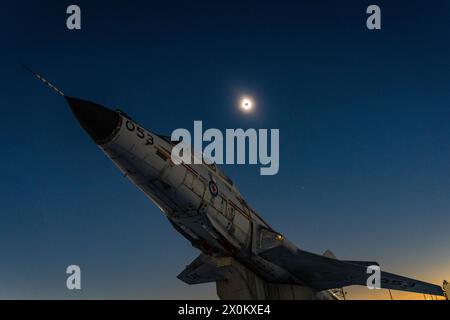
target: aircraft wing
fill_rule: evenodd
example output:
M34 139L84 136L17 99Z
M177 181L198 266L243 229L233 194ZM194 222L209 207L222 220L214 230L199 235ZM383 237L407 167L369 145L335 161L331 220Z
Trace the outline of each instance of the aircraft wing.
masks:
M306 284L319 290L338 288L351 285L362 285L366 286L368 277L371 275L367 273L367 266L378 263L373 262L336 260L332 258L296 249L295 252L285 246L280 245L261 252L260 255L269 261L278 265L288 271L293 275ZM443 291L441 287L436 285L389 273L381 271L381 288L429 294L434 295L443 295Z

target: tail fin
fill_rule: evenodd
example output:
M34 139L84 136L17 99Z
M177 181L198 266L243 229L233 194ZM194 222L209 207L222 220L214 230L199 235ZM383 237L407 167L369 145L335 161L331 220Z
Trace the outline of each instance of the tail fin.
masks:
M334 254L331 250L327 249L323 254L323 256L328 257L326 258L336 259L336 256Z

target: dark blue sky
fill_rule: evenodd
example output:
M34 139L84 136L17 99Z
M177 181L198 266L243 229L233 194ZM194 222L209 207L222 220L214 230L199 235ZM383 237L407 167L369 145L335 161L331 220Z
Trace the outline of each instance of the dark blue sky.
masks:
M448 230L450 223L450 2L436 0L431 4L427 1L201 1L179 2L120 1L18 1L4 5L1 26L1 80L2 135L0 225L0 298L215 298L213 285L187 286L174 277L199 254L168 224L162 213L135 188L94 145L78 125L64 101L33 78L19 64L23 62L40 71L67 94L124 110L148 129L169 134L176 128L192 128L193 120L203 120L205 128L280 128L280 173L275 176L260 176L256 166L228 166L224 167L248 201L270 224L302 248L319 253L329 248L340 258L379 261L386 269L437 283L450 276L450 242ZM79 264L83 275L81 292L69 292L65 287L65 268L70 264ZM382 30L374 32L365 28L367 5L377 3L382 9ZM82 10L82 31L67 31L65 8L75 2ZM243 114L237 111L238 98L244 94L253 96L257 103L255 114Z

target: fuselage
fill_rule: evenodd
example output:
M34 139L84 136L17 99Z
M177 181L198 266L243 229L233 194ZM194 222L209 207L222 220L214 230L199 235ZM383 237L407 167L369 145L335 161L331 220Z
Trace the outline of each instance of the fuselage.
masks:
M290 275L283 270L259 257L257 252L263 249L264 237L272 237L276 240L283 240L282 236L273 230L245 201L231 180L214 165L202 164L185 164L175 165L171 159L171 150L174 144L169 137L158 135L144 128L120 112L119 128L109 142L99 146L127 177L164 212L176 229L188 239L196 247L208 255L231 256L250 267L268 281L290 281Z
M99 147L122 172L134 184L165 214L175 228L197 248L207 255L213 257L232 257L265 281L272 283L300 285L305 285L300 280L283 268L263 258L259 253L270 248L281 245L295 251L295 246L274 230L248 205L232 181L215 164L189 164L185 163L175 164L171 157L171 151L175 144L169 137L156 134L144 128L120 110L114 111L89 101L69 97L65 97L81 125Z

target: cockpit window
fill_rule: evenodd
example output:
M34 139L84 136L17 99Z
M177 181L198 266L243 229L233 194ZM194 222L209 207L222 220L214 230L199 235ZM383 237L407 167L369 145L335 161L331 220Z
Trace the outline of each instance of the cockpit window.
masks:
M209 164L205 163L206 166L214 172L218 174L219 175L221 179L225 180L230 186L233 186L233 184L232 180L225 175L219 168L215 163Z

